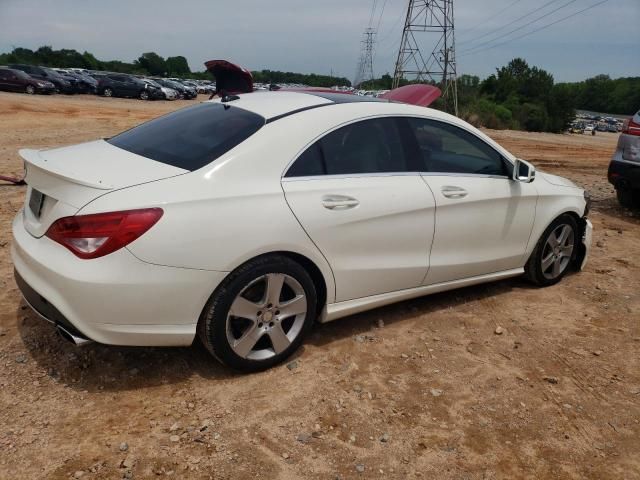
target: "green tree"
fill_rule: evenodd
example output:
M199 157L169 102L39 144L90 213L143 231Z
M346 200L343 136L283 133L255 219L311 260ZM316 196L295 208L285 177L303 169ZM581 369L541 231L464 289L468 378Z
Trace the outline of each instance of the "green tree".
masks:
M141 70L146 72L151 75L164 75L167 71L167 66L166 62L164 58L154 52L145 52L133 63Z
M171 75L181 76L186 75L191 73L187 60L184 56L175 56L173 57L168 57L166 60L166 65L167 73Z

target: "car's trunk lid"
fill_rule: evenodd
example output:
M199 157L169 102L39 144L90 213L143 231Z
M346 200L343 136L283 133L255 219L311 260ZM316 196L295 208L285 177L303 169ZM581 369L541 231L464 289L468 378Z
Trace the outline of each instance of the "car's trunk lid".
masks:
M28 186L24 214L24 226L31 235L38 237L42 236L54 221L65 216L73 215L89 202L111 191L186 173L186 170L149 159L111 145L102 139L73 146L41 151L29 149L20 150L20 154L25 161L25 180Z

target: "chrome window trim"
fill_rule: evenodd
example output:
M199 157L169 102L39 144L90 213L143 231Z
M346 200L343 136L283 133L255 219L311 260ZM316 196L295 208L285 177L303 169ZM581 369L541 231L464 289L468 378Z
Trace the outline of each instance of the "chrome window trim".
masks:
M335 180L353 178L382 177L413 176L419 176L423 177L436 176L463 177L500 179L505 180L511 180L509 176L499 175L464 173L432 172L378 172L374 173L359 173L347 174L321 175L294 177L282 177L281 182L309 181L312 180Z
M412 175L417 172L395 172L390 175L386 172L382 172L362 174L326 175L321 175L305 177L286 177L287 172L302 154L315 143L325 136L345 126L363 121L381 118L412 118L437 122L444 123L457 128L473 136L477 139L485 144L513 166L515 162L481 137L474 132L469 130L463 126L456 124L445 119L406 113L385 114L381 114L369 115L346 121L318 135L311 141L306 144L286 165L281 175L281 180L286 181L294 181L292 179L309 179L329 176L334 177L345 176L350 179L356 176L396 176L406 174ZM468 176L490 178L511 178L507 176L466 173L430 172L422 172L421 175L433 175ZM511 153L498 144L506 153ZM332 104L322 104L323 106Z

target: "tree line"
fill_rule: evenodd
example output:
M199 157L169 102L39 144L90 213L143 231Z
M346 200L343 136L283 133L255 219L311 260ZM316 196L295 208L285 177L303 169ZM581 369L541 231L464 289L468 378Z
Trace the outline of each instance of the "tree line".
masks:
M164 58L155 52L145 52L132 62L125 62L117 60L105 61L97 59L94 55L86 51L81 53L73 49L65 49L55 50L49 46L43 46L34 51L26 48L15 48L9 53L0 54L0 65L21 63L53 67L83 68L90 70L99 70L142 75L205 79L212 79L211 74L205 71L191 71L185 56L176 56ZM254 81L264 83L298 83L316 87L351 86L350 81L343 77L335 77L327 75L307 74L266 70L252 71Z
M563 83L555 83L552 75L544 70L528 64L524 59L515 58L505 66L496 69L496 73L482 80L477 76L463 75L458 78L458 94L459 116L474 124L499 129L521 129L531 131L561 132L574 119L576 109L618 114L631 115L640 109L640 77L631 77L612 79L606 75L599 75L581 82ZM379 78L362 84L360 88L373 89L390 89L392 85L392 78L388 73ZM433 107L438 108L442 106L442 101L437 101Z
M477 76L463 75L458 78L458 94L459 116L474 124L494 128L557 132L562 131L575 116L575 109L630 115L640 109L640 77L631 77L612 79L606 75L601 75L579 82L565 83L555 83L552 75L541 68L530 66L523 58L515 58L505 66L496 69L496 73L482 80ZM93 54L86 51L82 53L72 49L55 50L49 46L43 46L34 51L24 48L15 48L9 53L0 54L0 64L22 63L56 67L69 67L156 76L165 76L212 79L207 71L193 72L184 56L163 57L154 52L145 52L132 62L98 60ZM318 87L351 86L350 81L343 77L268 70L252 71L254 81L262 83L295 83ZM379 78L361 83L360 88L374 90L391 89L392 77L387 73ZM433 107L442 109L442 102L437 101ZM403 79L401 85L412 83Z

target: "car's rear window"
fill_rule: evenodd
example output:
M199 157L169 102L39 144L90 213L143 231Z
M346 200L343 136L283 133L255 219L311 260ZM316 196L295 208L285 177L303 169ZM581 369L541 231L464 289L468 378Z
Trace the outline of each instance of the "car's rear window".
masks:
M109 139L110 144L136 154L167 164L192 171L200 168L210 163L251 136L265 124L265 119L260 115L235 107L218 103L202 103L195 106L185 108L140 125Z

